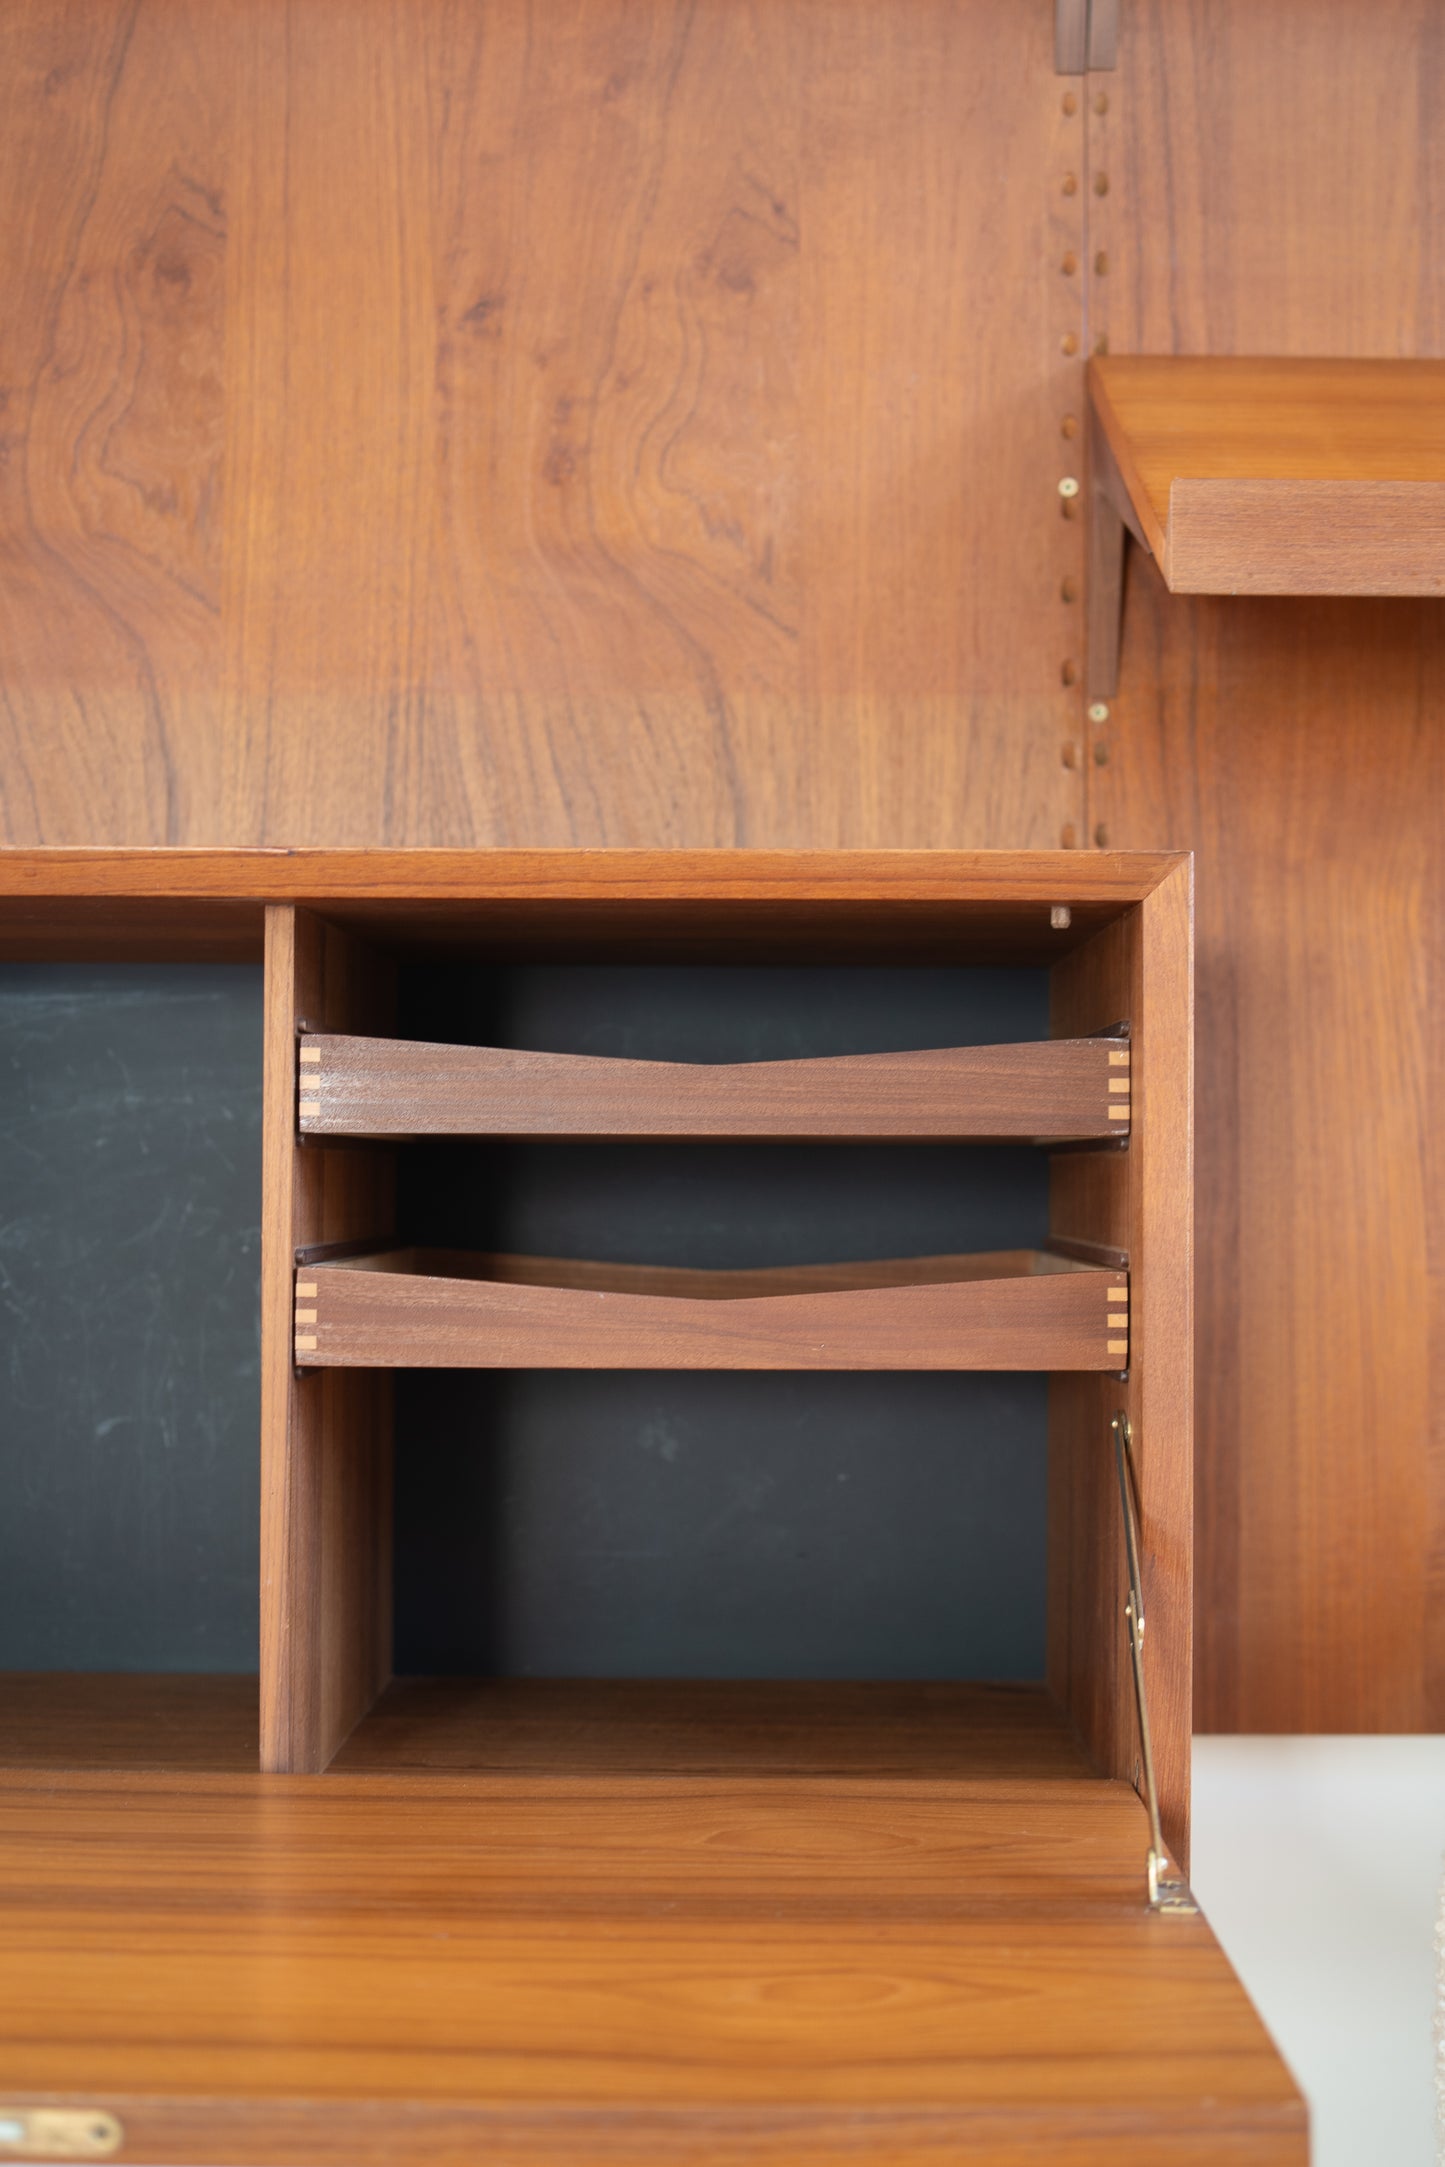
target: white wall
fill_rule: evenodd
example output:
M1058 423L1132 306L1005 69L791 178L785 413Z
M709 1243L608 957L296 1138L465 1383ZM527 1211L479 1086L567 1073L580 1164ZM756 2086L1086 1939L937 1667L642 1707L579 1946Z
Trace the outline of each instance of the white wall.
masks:
M1193 1885L1201 1903L1311 2104L1314 2167L1434 2167L1436 2158L1434 2086L1435 1917L1445 1849L1445 1737L1206 1737L1195 1740Z

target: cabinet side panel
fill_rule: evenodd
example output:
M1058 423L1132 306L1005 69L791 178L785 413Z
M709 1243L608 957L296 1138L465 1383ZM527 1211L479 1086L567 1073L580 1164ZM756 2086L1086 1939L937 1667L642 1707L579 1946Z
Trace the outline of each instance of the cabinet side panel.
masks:
M1103 1772L1132 1781L1136 1771L1136 1729L1128 1677L1122 1612L1126 1570L1109 1426L1113 1411L1127 1403L1127 1389L1112 1377L1067 1372L1050 1379L1048 1546L1048 1682ZM1134 1151L1126 1152L1105 1149L1055 1154L1050 1176L1050 1226L1053 1237L1128 1251ZM1139 932L1137 910L1056 965L1052 973L1051 1022L1055 1035L1082 1035L1133 1018L1133 956Z
M394 1000L393 967L348 935L289 905L267 911L262 1306L261 1740L264 1769L305 1773L323 1768L389 1676L391 1644L391 1379L349 1372L297 1375L292 1358L293 1259L299 1245L388 1237L394 1224L391 1155L374 1147L342 1148L299 1145L295 1132L297 1024L335 1030L375 1030L386 1026Z
M1189 869L1181 866L1132 914L1054 969L1053 1029L1071 1035L1129 1020L1134 1119L1129 1150L1068 1152L1055 1156L1051 1184L1051 1225L1054 1236L1128 1252L1130 1268L1130 1351L1128 1379L1058 1376L1051 1385L1049 1680L1105 1772L1138 1782L1138 1744L1123 1615L1125 1580L1121 1516L1110 1425L1117 1410L1130 1417L1139 1482L1146 1614L1145 1666L1165 1837L1187 1869L1191 1716L1192 1374L1191 1335L1191 894Z

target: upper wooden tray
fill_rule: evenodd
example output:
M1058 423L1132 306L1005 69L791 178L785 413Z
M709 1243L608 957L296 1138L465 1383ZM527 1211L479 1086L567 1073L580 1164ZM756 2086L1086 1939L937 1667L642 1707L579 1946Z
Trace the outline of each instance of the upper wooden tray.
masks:
M1153 555L1174 592L1265 595L1445 595L1445 361L1129 357L1096 358L1089 366L1090 397L1101 429L1105 471L1095 475L1096 486L1120 486L1119 511Z
M1100 1038L741 1064L684 1064L315 1034L303 1037L299 1052L298 1122L302 1134L374 1137L436 1134L627 1139L1080 1140L1128 1134L1129 1050L1120 1041Z
M295 1358L299 1366L382 1367L920 1370L1122 1370L1128 1355L1128 1283L1124 1273L1032 1251L723 1272L397 1248L329 1259L298 1266L295 1288Z

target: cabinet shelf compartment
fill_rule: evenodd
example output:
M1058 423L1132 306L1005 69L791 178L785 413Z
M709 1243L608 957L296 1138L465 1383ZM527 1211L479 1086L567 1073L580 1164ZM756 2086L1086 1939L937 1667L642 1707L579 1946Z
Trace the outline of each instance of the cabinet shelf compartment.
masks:
M624 1059L314 1033L303 1035L299 1049L298 1124L301 1135L376 1138L452 1135L603 1140L945 1140L1072 1142L1128 1135L1130 1049L1106 1037L728 1064Z
M356 901L320 890L269 906L261 1743L263 1768L282 1774L325 1770L377 1703L393 1671L396 1470L412 1528L486 1575L487 1487L504 1466L469 1447L507 1448L492 1411L569 1426L596 1375L594 1449L615 1406L628 1408L628 1375L746 1385L746 1373L897 1381L900 1418L925 1401L908 1372L1048 1377L1031 1435L1045 1447L1040 1651L1051 1689L1100 1770L1129 1782L1138 1754L1120 1615L1124 1562L1109 1422L1121 1410L1133 1425L1150 1622L1155 1751L1165 1843L1187 1871L1189 1406L1189 867L1183 859L1127 860L1118 896L1095 912L1092 864L1077 854L929 862L931 889L854 861L776 860L725 853L649 860L633 887L622 857L560 853L515 868L483 854L445 897L419 864L396 890ZM593 1152L630 1120L638 1143L685 1086L776 1085L788 1062L758 1072L760 1055L797 1046L831 1088L807 1096L848 1111L835 1141L894 1148L859 1122L856 1087L876 1064L858 1045L923 1045L971 1061L970 1034L999 1061L1095 1061L1106 1135L1027 1162L1028 1209L1005 1205L1013 1174L981 1156L967 1186L994 1191L996 1214L902 1208L873 1233L874 1262L737 1273L572 1262L619 1254L711 1263L685 1195L660 1183L661 1217L632 1228L627 1192ZM547 1064L575 1101L540 1120L510 1083L491 1193L484 1135L475 1159L456 1132L424 1130L413 1102L378 1136L297 1132L324 1040L365 1041L389 1062L400 1043L491 1065L499 1047L568 1047ZM594 964L1040 970L1042 999L957 1000L940 987L913 1008L852 1007L840 982L816 1045L795 1035L732 1042L700 990L656 982L633 1041L612 1027L606 993L578 977ZM441 1605L419 1669L488 1671L492 1580L472 1575L465 1621ZM810 1236L805 1217L781 1246L772 1218L759 1220L757 1262L848 1255L837 1227ZM812 1212L821 1193L813 1145L780 1172ZM895 1137L899 1189L921 1194L922 1136ZM597 1067L613 1104L600 1116L587 1077L596 1041L629 1060ZM712 1150L689 1105L682 1129L650 1149ZM739 1264L740 1217L724 1214L717 1263ZM640 1076L658 1087L640 1116L617 1106ZM557 966L554 981L507 984L503 974ZM1107 1102L1129 1100L1133 1116L1126 1141ZM1034 1105L1013 1140L1048 1132ZM937 1020L904 1037L903 1010ZM918 1057L889 1054L890 1084Z
M744 1271L710 1271L402 1248L361 1253L297 1267L294 1357L300 1367L375 1368L920 1369L1120 1371L1128 1360L1128 1284L1124 1273L1035 1250Z

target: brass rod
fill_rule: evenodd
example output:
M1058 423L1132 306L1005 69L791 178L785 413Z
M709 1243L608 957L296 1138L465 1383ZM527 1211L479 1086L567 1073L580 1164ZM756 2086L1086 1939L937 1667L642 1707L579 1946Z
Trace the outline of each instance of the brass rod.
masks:
M1143 1661L1145 1619L1139 1534L1140 1517L1136 1474L1132 1452L1132 1430L1128 1416L1121 1412L1113 1416L1112 1427L1123 1520L1128 1582L1125 1610L1135 1694L1145 1804L1149 1820L1150 1842L1147 1865L1148 1895L1151 1908L1174 1912L1198 1911L1187 1884L1173 1867L1162 1834Z

